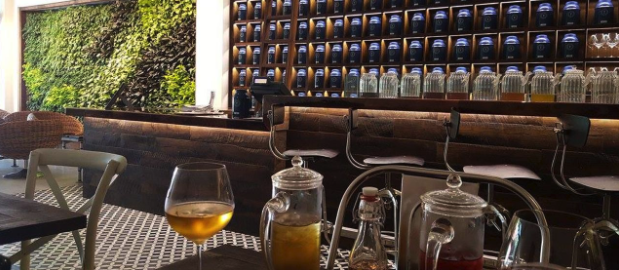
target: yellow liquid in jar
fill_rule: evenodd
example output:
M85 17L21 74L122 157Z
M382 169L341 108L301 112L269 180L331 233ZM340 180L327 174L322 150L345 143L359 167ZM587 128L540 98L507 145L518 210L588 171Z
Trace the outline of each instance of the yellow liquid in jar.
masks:
M205 240L213 236L227 226L233 215L233 206L224 203L212 202L193 202L175 205L166 211L166 217L169 224L176 232L195 243L199 245L203 244Z
M320 222L300 226L288 225L283 225L273 221L272 236L272 257L273 265L275 270L320 270L320 234L321 226Z
M531 102L554 102L555 100L555 95L549 94L532 94L531 97Z

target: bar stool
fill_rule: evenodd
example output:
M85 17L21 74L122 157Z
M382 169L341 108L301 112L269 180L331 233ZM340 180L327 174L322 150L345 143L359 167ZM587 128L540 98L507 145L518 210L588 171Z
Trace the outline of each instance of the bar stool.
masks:
M551 166L551 173L553 181L560 187L576 194L584 196L597 195L603 197L602 217L594 219L595 224L591 224L589 227L599 233L601 242L606 245L608 244L608 238L615 234L619 236L619 222L611 218L611 196L619 194L619 176L613 175L595 176L566 178L564 172L564 165L567 146L581 148L585 146L587 142L590 129L590 119L586 117L574 115L563 115L558 118L560 122L556 123L554 131L557 137L557 144ZM555 174L555 166L560 148L562 148L561 160L559 170L559 180ZM571 186L570 182L575 185Z
M412 156L371 157L366 158L361 162L357 161L354 157L351 150L352 138L352 132L358 128L358 109L349 108L349 114L344 116L344 121L346 128L347 134L346 151L346 155L350 163L356 168L362 170L367 170L377 166L392 165L423 166L425 162L423 158ZM399 248L398 237L398 206L397 197L401 196L401 192L391 186L391 173L385 173L385 188L381 189L378 194L381 198L385 198L385 205L388 211L392 207L394 211L394 232L395 246ZM396 261L398 261L398 255L396 252Z
M305 161L303 166L307 167L307 161L314 161L317 159L323 158L334 159L339 153L338 151L330 149L309 149L305 150L297 149L293 149L282 152L278 150L275 144L277 127L285 123L285 107L272 105L272 109L268 111L268 116L270 124L270 131L269 146L270 150L275 157L281 160L291 160L295 156L299 156Z
M509 180L514 179L524 179L541 181L541 178L535 173L529 169L520 165L506 164L500 164L498 165L485 165L481 166L477 165L473 166L474 165L463 166L463 172L468 173L501 178ZM445 120L444 125L447 134L445 143L444 156L445 163L449 171L456 172L449 164L447 158L450 139L454 140L458 137L461 120L461 113L452 108L450 118L450 120ZM493 205L503 217L496 215L495 219L488 219L488 223L493 226L498 230L504 232L506 231L506 221L511 216L508 210L502 206L494 203L494 187L492 184L488 184L487 203ZM501 225L498 224L496 218L501 219Z

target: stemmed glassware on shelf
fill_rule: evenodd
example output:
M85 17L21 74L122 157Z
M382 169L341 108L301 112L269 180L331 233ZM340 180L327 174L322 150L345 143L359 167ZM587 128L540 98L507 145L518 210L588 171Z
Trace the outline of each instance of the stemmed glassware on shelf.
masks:
M589 36L588 41L588 52L589 58L615 58L619 57L619 33L597 33Z
M175 168L170 186L166 197L165 206L166 217L169 224L176 232L198 245L199 265L199 270L202 270L202 247L206 240L219 232L228 224L232 217L234 208L234 201L229 178L225 165L213 163L189 163L180 165Z

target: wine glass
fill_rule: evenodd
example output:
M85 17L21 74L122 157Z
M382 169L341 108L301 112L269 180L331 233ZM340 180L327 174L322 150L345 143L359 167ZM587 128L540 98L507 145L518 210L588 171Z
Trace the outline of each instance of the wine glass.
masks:
M593 49L597 46L596 45L598 42L597 36L594 34L593 34L589 37L588 42L588 47L590 55L589 57L594 57L599 58L599 52L598 52Z
M198 245L199 265L199 270L202 270L202 262L201 255L204 242L224 228L232 218L234 207L234 201L228 174L225 165L213 163L190 163L181 165L175 168L170 186L166 197L165 206L166 217L169 224L176 232Z
M599 58L601 58L603 54L600 49L604 46L605 42L604 37L602 34L595 34L596 39L594 40L596 41L594 45L597 49L596 57Z
M619 33L614 33L611 38L607 41L608 45L610 48L610 57L613 58L617 57L619 55L615 55L616 50L615 49L619 43Z
M612 41L611 40L610 34L606 33L608 34L602 34L603 47L603 51L605 51L601 54L606 58L612 58L612 50L614 46L611 46Z

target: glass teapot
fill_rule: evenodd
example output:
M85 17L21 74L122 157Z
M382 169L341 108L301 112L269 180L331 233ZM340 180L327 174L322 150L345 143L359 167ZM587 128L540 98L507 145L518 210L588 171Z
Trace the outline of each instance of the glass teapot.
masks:
M518 101L525 101L525 92L526 86L532 73L527 71L524 75L522 71L514 70L508 70L503 77L501 83L501 100Z
M565 75L561 78L560 85L560 90L557 97L557 102L583 103L586 101L586 89L588 81L585 78L583 70L572 69L565 72Z
M606 68L602 68L600 71L590 72L587 76L586 81L591 84L591 103L601 103L614 104L618 102L618 93L619 78L617 75L617 70L613 70L611 71Z
M470 76L466 68L462 67L458 67L455 72L451 73L447 81L447 91L448 99L452 99L449 96L457 93L461 93L464 97L461 99L468 99L469 80Z
M447 180L448 189L429 192L421 196L423 213L420 241L420 270L451 270L455 269L478 270L483 270L483 250L486 213L500 215L496 209L478 196L461 191L462 180L457 176L451 174Z
M500 80L501 76L500 74L496 74L489 69L482 68L479 74L475 79L473 85L474 85L473 90L472 96L473 100L498 100L498 87Z
M559 82L560 78L559 74L555 75L551 72L540 69L539 71L534 71L534 75L531 79L531 102L553 102L555 97L555 90L556 86Z
M324 200L324 189L322 184L323 176L315 171L301 167L304 161L296 155L292 160L293 167L280 171L272 176L273 190L273 198L267 202L263 209L260 227L260 235L262 247L266 257L267 265L270 270L288 270L292 269L305 270L320 270L320 241L323 215L326 211Z
M440 98L440 99L444 98L445 86L445 76L443 69L439 67L435 67L432 72L429 72L426 76L424 82L424 97L427 98Z

